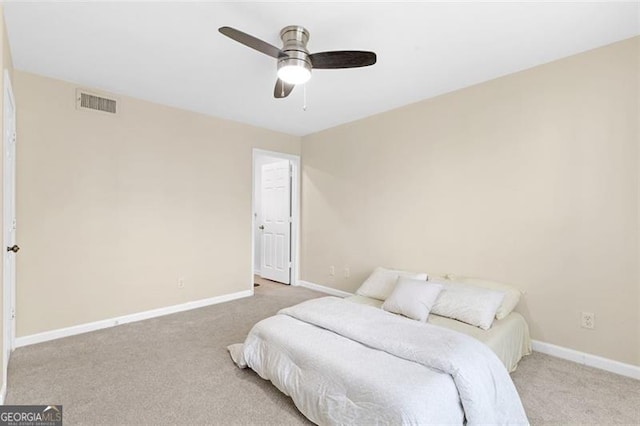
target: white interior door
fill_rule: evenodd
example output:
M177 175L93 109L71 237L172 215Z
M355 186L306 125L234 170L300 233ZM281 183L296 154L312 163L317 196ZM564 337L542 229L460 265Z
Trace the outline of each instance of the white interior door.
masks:
M3 372L6 376L6 370L10 354L13 348L15 333L15 293L16 271L16 254L19 248L16 244L16 219L15 196L16 118L14 97L8 74L5 70L4 81L4 112L3 121L4 133L3 137L4 159L4 183L3 210L4 214L3 221L3 236L5 244L2 248L4 273L3 280L3 295L4 335Z
M261 262L260 275L264 278L290 285L291 276L290 272L291 268L290 254L291 244L291 175L289 161L284 161L263 165L261 172L261 208L259 232L261 232Z

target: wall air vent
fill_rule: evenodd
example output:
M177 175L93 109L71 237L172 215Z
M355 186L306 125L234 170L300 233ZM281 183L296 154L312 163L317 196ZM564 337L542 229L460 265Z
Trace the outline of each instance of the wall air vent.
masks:
M112 114L117 114L117 99L109 98L85 91L86 90L77 89L76 94L76 109L99 111Z

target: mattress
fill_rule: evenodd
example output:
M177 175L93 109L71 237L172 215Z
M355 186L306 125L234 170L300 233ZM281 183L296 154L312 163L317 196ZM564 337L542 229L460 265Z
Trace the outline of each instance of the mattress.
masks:
M229 347L233 359L241 367L249 367L261 377L272 382L278 389L292 398L297 408L310 420L319 425L363 424L367 425L402 424L529 424L518 394L508 373L489 347L469 336L444 328L406 319L374 307L360 305L335 297L329 296L310 300L282 310L276 315L258 322L249 333L244 343Z
M477 327L452 319L433 314L429 315L428 323L457 331L475 338L490 347L503 363L509 372L515 371L519 362L522 357L531 353L531 341L528 326L523 316L516 312L512 312L502 320L495 320L490 330L483 330ZM381 308L383 301L358 295L345 298L349 301Z

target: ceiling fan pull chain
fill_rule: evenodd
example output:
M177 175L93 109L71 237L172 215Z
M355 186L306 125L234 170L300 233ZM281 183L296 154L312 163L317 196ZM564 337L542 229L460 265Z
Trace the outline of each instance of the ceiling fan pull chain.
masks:
M303 111L306 111L307 107L306 96L306 84L303 84Z

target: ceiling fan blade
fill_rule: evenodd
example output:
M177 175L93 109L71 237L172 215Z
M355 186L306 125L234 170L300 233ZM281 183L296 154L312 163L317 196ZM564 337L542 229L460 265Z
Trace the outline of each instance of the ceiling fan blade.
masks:
M287 55L278 48L266 42L255 37L233 28L224 26L219 28L219 32L228 37L244 45L274 58L279 58Z
M288 96L291 92L295 86L296 85L290 84L285 82L280 79L277 79L276 84L274 88L274 97L279 99L280 98L284 98Z
M312 65L314 69L331 69L352 68L369 66L375 64L377 59L375 52L363 51L329 51L327 52L320 52L309 55Z

